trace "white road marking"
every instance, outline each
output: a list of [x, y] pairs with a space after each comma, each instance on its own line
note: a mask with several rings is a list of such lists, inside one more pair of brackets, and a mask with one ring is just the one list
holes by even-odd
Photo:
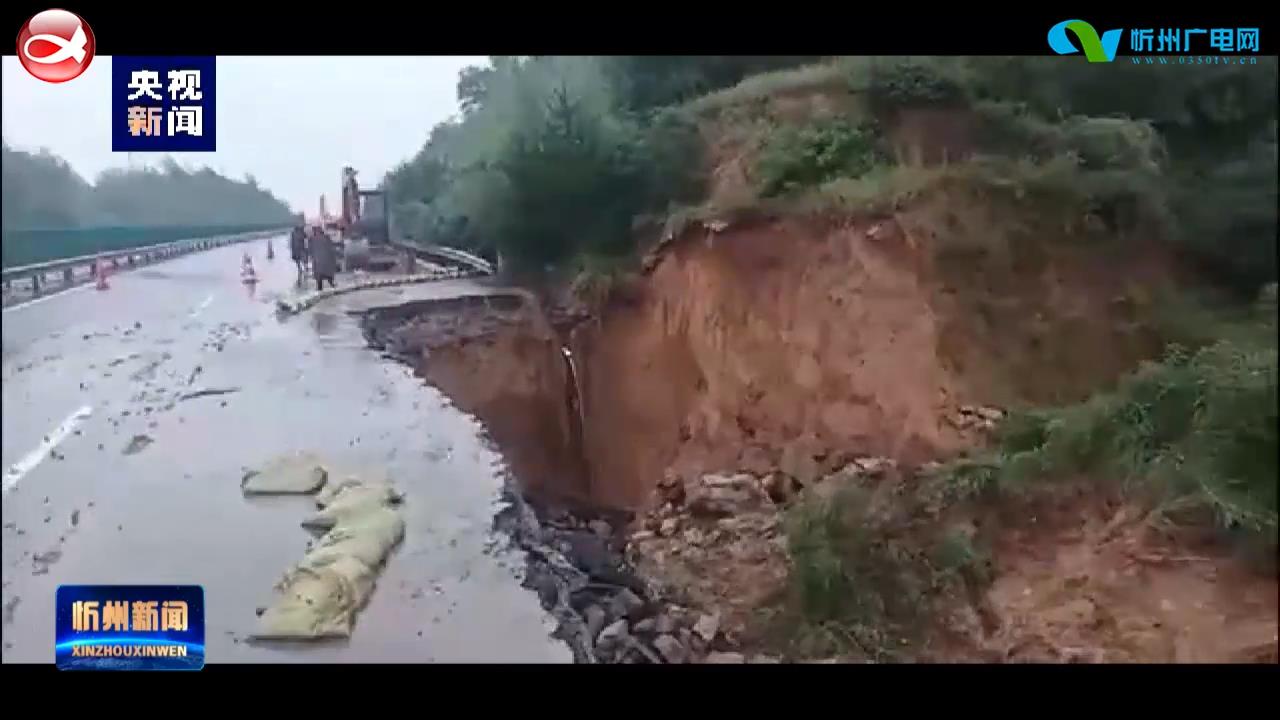
[[210, 294], [199, 306], [192, 311], [189, 317], [193, 318], [197, 317], [200, 313], [210, 305], [214, 298], [214, 294]]
[[92, 283], [89, 283], [58, 291], [51, 294], [44, 295], [7, 307], [3, 308], [3, 313], [7, 313], [32, 306], [49, 300], [68, 295], [72, 293], [91, 289], [95, 287]]
[[81, 422], [92, 414], [92, 406], [85, 405], [74, 412], [44, 438], [40, 445], [30, 452], [18, 462], [8, 468], [4, 476], [2, 491], [4, 495], [10, 492], [22, 478], [41, 463], [50, 453], [55, 448], [69, 436]]

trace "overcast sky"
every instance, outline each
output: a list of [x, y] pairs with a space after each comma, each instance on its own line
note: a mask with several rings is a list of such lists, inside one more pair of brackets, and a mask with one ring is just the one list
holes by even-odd
[[[208, 166], [237, 179], [251, 172], [263, 186], [298, 210], [314, 216], [322, 192], [331, 213], [337, 206], [341, 169], [346, 164], [357, 169], [362, 185], [376, 183], [387, 170], [419, 150], [434, 125], [458, 112], [455, 92], [458, 71], [467, 65], [487, 65], [487, 57], [219, 57], [217, 61], [217, 153], [173, 154], [181, 165]], [[128, 155], [111, 153], [110, 100], [111, 57], [95, 57], [83, 75], [62, 84], [48, 84], [27, 74], [14, 55], [2, 59], [3, 136], [13, 147], [33, 151], [43, 147], [64, 158], [89, 182], [105, 168], [130, 164]], [[158, 161], [162, 155], [134, 153], [134, 165]]]

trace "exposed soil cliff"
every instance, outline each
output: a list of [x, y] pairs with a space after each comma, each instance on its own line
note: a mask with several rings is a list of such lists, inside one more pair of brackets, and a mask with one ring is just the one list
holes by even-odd
[[[590, 320], [557, 333], [531, 305], [479, 328], [466, 317], [436, 311], [430, 329], [449, 318], [468, 332], [447, 334], [420, 357], [421, 373], [467, 410], [477, 413], [509, 455], [528, 489], [574, 496], [616, 508], [640, 509], [667, 472], [687, 476], [719, 471], [765, 473], [778, 468], [804, 482], [842, 466], [850, 455], [889, 456], [907, 467], [944, 457], [973, 444], [973, 431], [954, 421], [960, 406], [1055, 402], [1082, 398], [1160, 349], [1143, 320], [1143, 312], [1169, 274], [1160, 254], [1133, 244], [1098, 248], [1069, 228], [1012, 226], [1010, 209], [989, 198], [942, 193], [895, 216], [849, 220], [798, 218], [758, 221], [717, 231], [697, 227], [670, 244], [651, 272], [622, 284]], [[427, 328], [398, 328], [399, 344], [422, 349], [410, 339]]]
[[1141, 249], [1124, 256], [1052, 242], [1036, 233], [1054, 229], [1013, 229], [983, 199], [952, 196], [950, 208], [940, 198], [893, 217], [859, 220], [786, 219], [694, 232], [673, 246], [647, 277], [619, 290], [596, 321], [577, 327], [569, 344], [580, 361], [585, 417], [583, 444], [594, 496], [603, 503], [640, 507], [667, 470], [686, 475], [730, 469], [762, 473], [778, 467], [806, 482], [851, 454], [887, 456], [909, 466], [950, 454], [971, 442], [951, 421], [958, 406], [1077, 399], [1111, 380], [1159, 347], [1142, 324], [1138, 307], [1166, 277], [1159, 255]]
[[[1144, 318], [1171, 271], [1165, 257], [1138, 242], [1099, 247], [1085, 230], [1055, 224], [1012, 226], [1005, 201], [954, 193], [933, 196], [894, 216], [849, 220], [794, 218], [691, 231], [669, 244], [650, 272], [619, 285], [593, 317], [570, 328], [553, 329], [529, 295], [457, 308], [405, 308], [383, 319], [380, 344], [411, 358], [425, 378], [482, 420], [530, 494], [651, 513], [633, 523], [629, 557], [662, 599], [717, 618], [714, 647], [775, 650], [759, 611], [778, 602], [789, 569], [778, 502], [778, 483], [820, 487], [872, 456], [897, 467], [895, 482], [912, 484], [916, 468], [976, 444], [984, 428], [961, 407], [1057, 402], [1085, 397], [1160, 349]], [[1275, 581], [1241, 572], [1221, 547], [1154, 535], [1132, 507], [1088, 493], [1033, 507], [999, 510], [1010, 517], [963, 519], [987, 528], [992, 579], [981, 596], [959, 600], [938, 633], [907, 656], [934, 660], [1245, 661], [1275, 658]], [[697, 499], [659, 507], [665, 488], [706, 484], [716, 494], [735, 484], [760, 482], [748, 505], [699, 513]]]
[[375, 310], [366, 317], [365, 332], [371, 343], [406, 361], [464, 410], [481, 418], [493, 440], [500, 446], [526, 491], [567, 499], [588, 499], [590, 494], [583, 468], [578, 414], [570, 410], [574, 401], [569, 368], [556, 336], [532, 295], [517, 291], [446, 301], [428, 301]]
[[[549, 322], [533, 296], [464, 308], [408, 308], [373, 322], [375, 341], [410, 360], [424, 377], [485, 424], [529, 495], [635, 512], [625, 544], [627, 560], [651, 586], [632, 588], [646, 601], [666, 603], [651, 625], [688, 613], [694, 627], [653, 631], [669, 641], [652, 645], [665, 659], [737, 648], [778, 649], [768, 629], [794, 567], [782, 513], [801, 487], [817, 495], [852, 482], [894, 507], [891, 544], [926, 553], [941, 529], [983, 546], [987, 576], [980, 589], [950, 599], [924, 637], [879, 637], [845, 658], [1014, 661], [1275, 661], [1275, 579], [1240, 571], [1225, 548], [1194, 538], [1160, 535], [1132, 502], [1071, 483], [1023, 504], [1008, 501], [958, 517], [907, 508], [932, 464], [979, 444], [1001, 408], [1074, 402], [1099, 391], [1162, 349], [1153, 311], [1175, 275], [1175, 264], [1158, 243], [1120, 231], [1110, 208], [1036, 198], [1014, 183], [973, 182], [961, 173], [921, 172], [929, 181], [885, 213], [836, 208], [768, 214], [754, 197], [753, 156], [777, 124], [827, 117], [868, 117], [864, 100], [837, 87], [816, 87], [701, 116], [711, 181], [706, 204], [720, 220], [687, 224], [644, 262], [645, 271], [613, 283], [580, 322]], [[897, 169], [915, 170], [965, 160], [979, 150], [977, 118], [950, 110], [909, 110], [881, 120]], [[611, 633], [577, 606], [589, 646]], [[729, 219], [744, 203], [755, 208], [751, 219]], [[625, 613], [609, 612], [626, 635]]]

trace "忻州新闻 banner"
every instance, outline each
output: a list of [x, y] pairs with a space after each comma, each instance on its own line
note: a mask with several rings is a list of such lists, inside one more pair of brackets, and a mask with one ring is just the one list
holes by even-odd
[[112, 150], [117, 152], [216, 152], [216, 56], [113, 56], [112, 61], [111, 95], [112, 99]]
[[203, 587], [190, 585], [61, 585], [55, 595], [55, 659], [58, 668], [68, 670], [200, 670], [205, 662], [205, 616]]

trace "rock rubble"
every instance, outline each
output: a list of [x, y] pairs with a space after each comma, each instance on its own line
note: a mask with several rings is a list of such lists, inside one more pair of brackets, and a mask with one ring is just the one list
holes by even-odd
[[[899, 470], [892, 459], [880, 457], [852, 457], [834, 472], [809, 474], [806, 482], [787, 472], [747, 473], [714, 473], [684, 478], [669, 473], [657, 486], [651, 510], [637, 520], [627, 541], [626, 558], [653, 589], [656, 601], [679, 608], [649, 622], [633, 623], [632, 632], [648, 631], [654, 635], [650, 645], [668, 662], [740, 663], [777, 662], [771, 657], [748, 657], [740, 652], [752, 612], [769, 595], [781, 589], [786, 578], [787, 562], [782, 524], [783, 510], [802, 490], [825, 493], [851, 481], [879, 480]], [[804, 469], [806, 464], [798, 461], [793, 467]]]
[[496, 526], [527, 554], [524, 585], [537, 593], [544, 607], [558, 622], [554, 635], [569, 644], [578, 663], [668, 664], [695, 661], [707, 652], [708, 637], [716, 638], [719, 617], [696, 614], [680, 605], [660, 598], [625, 560], [624, 543], [619, 532], [626, 520], [579, 516], [533, 505], [513, 489], [505, 493], [507, 507], [498, 515]]
[[998, 408], [982, 406], [963, 405], [947, 416], [948, 421], [954, 426], [962, 430], [993, 431], [1005, 416], [1005, 412]]

